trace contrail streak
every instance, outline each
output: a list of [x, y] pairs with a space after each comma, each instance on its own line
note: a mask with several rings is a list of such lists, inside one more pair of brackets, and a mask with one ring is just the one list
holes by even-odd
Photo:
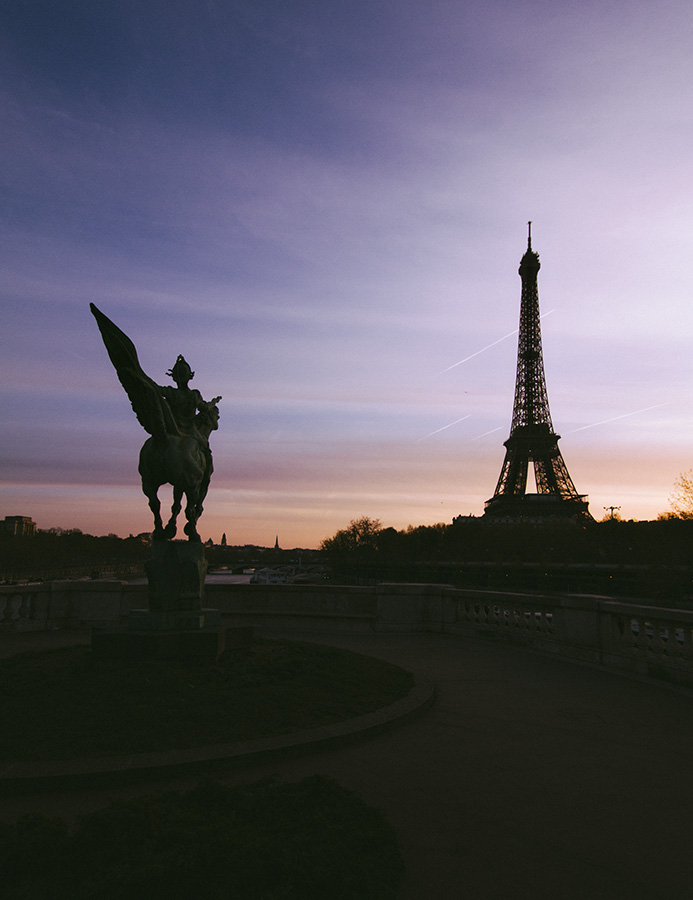
[[459, 419], [430, 433], [423, 437], [417, 440], [416, 442], [422, 441], [455, 425], [464, 420], [469, 418], [472, 414], [467, 414]]
[[518, 329], [516, 329], [476, 352], [448, 367], [437, 374], [441, 375], [472, 359], [477, 356], [501, 342], [518, 333]]
[[[519, 329], [514, 330], [474, 353], [450, 366], [438, 373], [436, 377], [445, 373], [472, 359], [501, 342], [518, 333]], [[539, 317], [543, 319], [555, 311], [553, 308]]]
[[662, 407], [667, 405], [671, 405], [674, 401], [668, 401], [631, 412], [623, 414], [575, 429], [568, 433], [574, 433], [601, 425], [609, 423], [644, 412]]
[[503, 425], [498, 427], [472, 438], [470, 442], [478, 440], [486, 436], [494, 433], [498, 431], [503, 429]]

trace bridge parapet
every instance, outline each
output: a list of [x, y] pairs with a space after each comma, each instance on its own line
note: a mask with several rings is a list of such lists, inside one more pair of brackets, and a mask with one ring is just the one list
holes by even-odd
[[[590, 595], [541, 595], [458, 589], [445, 585], [417, 584], [381, 584], [376, 586], [207, 584], [206, 603], [219, 609], [227, 623], [287, 631], [370, 631], [404, 633], [440, 633], [504, 642], [637, 675], [693, 687], [693, 610], [669, 609]], [[130, 609], [146, 606], [146, 585], [88, 581], [0, 586], [0, 632], [104, 627], [125, 624]]]

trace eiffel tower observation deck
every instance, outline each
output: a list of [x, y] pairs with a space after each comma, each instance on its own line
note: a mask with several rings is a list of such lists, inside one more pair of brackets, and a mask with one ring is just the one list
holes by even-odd
[[[539, 255], [532, 250], [530, 221], [527, 248], [519, 267], [522, 284], [515, 397], [510, 435], [505, 442], [506, 454], [493, 497], [485, 505], [484, 519], [498, 521], [516, 522], [528, 521], [541, 522], [558, 518], [586, 521], [591, 520], [586, 496], [577, 493], [558, 446], [559, 435], [555, 433], [550, 414], [543, 360], [537, 279], [540, 266]], [[527, 493], [529, 462], [534, 468], [535, 493]]]

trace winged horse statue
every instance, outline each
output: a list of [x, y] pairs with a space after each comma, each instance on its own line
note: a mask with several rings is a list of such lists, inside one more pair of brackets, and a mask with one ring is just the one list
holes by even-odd
[[[176, 521], [182, 507], [183, 494], [186, 498], [184, 531], [190, 541], [201, 542], [196, 526], [202, 512], [213, 469], [209, 438], [211, 431], [218, 429], [219, 410], [217, 406], [220, 396], [208, 402], [203, 399], [199, 391], [189, 388], [189, 382], [195, 374], [181, 354], [168, 374], [173, 378], [176, 386], [158, 386], [140, 367], [134, 343], [106, 316], [92, 303], [90, 309], [96, 320], [109, 356], [139, 422], [150, 435], [140, 450], [139, 468], [143, 489], [154, 517], [153, 540], [164, 540], [174, 538], [177, 530]], [[163, 526], [158, 489], [167, 482], [173, 486], [173, 502], [169, 522]]]

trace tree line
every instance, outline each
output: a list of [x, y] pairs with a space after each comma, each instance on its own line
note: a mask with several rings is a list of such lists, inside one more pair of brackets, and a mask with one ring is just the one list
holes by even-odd
[[691, 548], [693, 540], [693, 517], [664, 516], [654, 521], [622, 521], [613, 515], [600, 522], [577, 524], [571, 521], [558, 521], [542, 524], [493, 524], [481, 518], [461, 517], [450, 524], [411, 526], [402, 530], [382, 526], [380, 520], [365, 516], [355, 520], [319, 545], [332, 570], [332, 579], [341, 583], [370, 584], [384, 581], [452, 584], [456, 586], [508, 590], [538, 590], [630, 596], [646, 596], [656, 602], [679, 602], [693, 595]]
[[34, 536], [20, 536], [0, 531], [0, 581], [10, 582], [22, 580], [42, 581], [75, 577], [112, 575], [116, 577], [144, 573], [144, 563], [150, 554], [148, 543], [140, 537], [131, 536], [123, 540], [114, 534], [98, 537], [84, 533], [77, 529], [66, 529], [55, 528], [45, 531], [38, 530]]
[[[87, 577], [124, 577], [145, 574], [144, 563], [151, 556], [150, 535], [144, 534], [122, 538], [114, 534], [98, 537], [84, 533], [78, 529], [51, 528], [50, 530], [39, 530], [32, 536], [16, 535], [0, 530], [0, 582], [40, 581]], [[283, 565], [301, 561], [304, 565], [318, 561], [319, 554], [314, 550], [297, 548], [290, 550], [260, 547], [255, 545], [231, 546], [223, 540], [219, 546], [209, 541], [205, 546], [206, 558], [210, 568], [223, 566], [238, 571], [249, 565]]]

